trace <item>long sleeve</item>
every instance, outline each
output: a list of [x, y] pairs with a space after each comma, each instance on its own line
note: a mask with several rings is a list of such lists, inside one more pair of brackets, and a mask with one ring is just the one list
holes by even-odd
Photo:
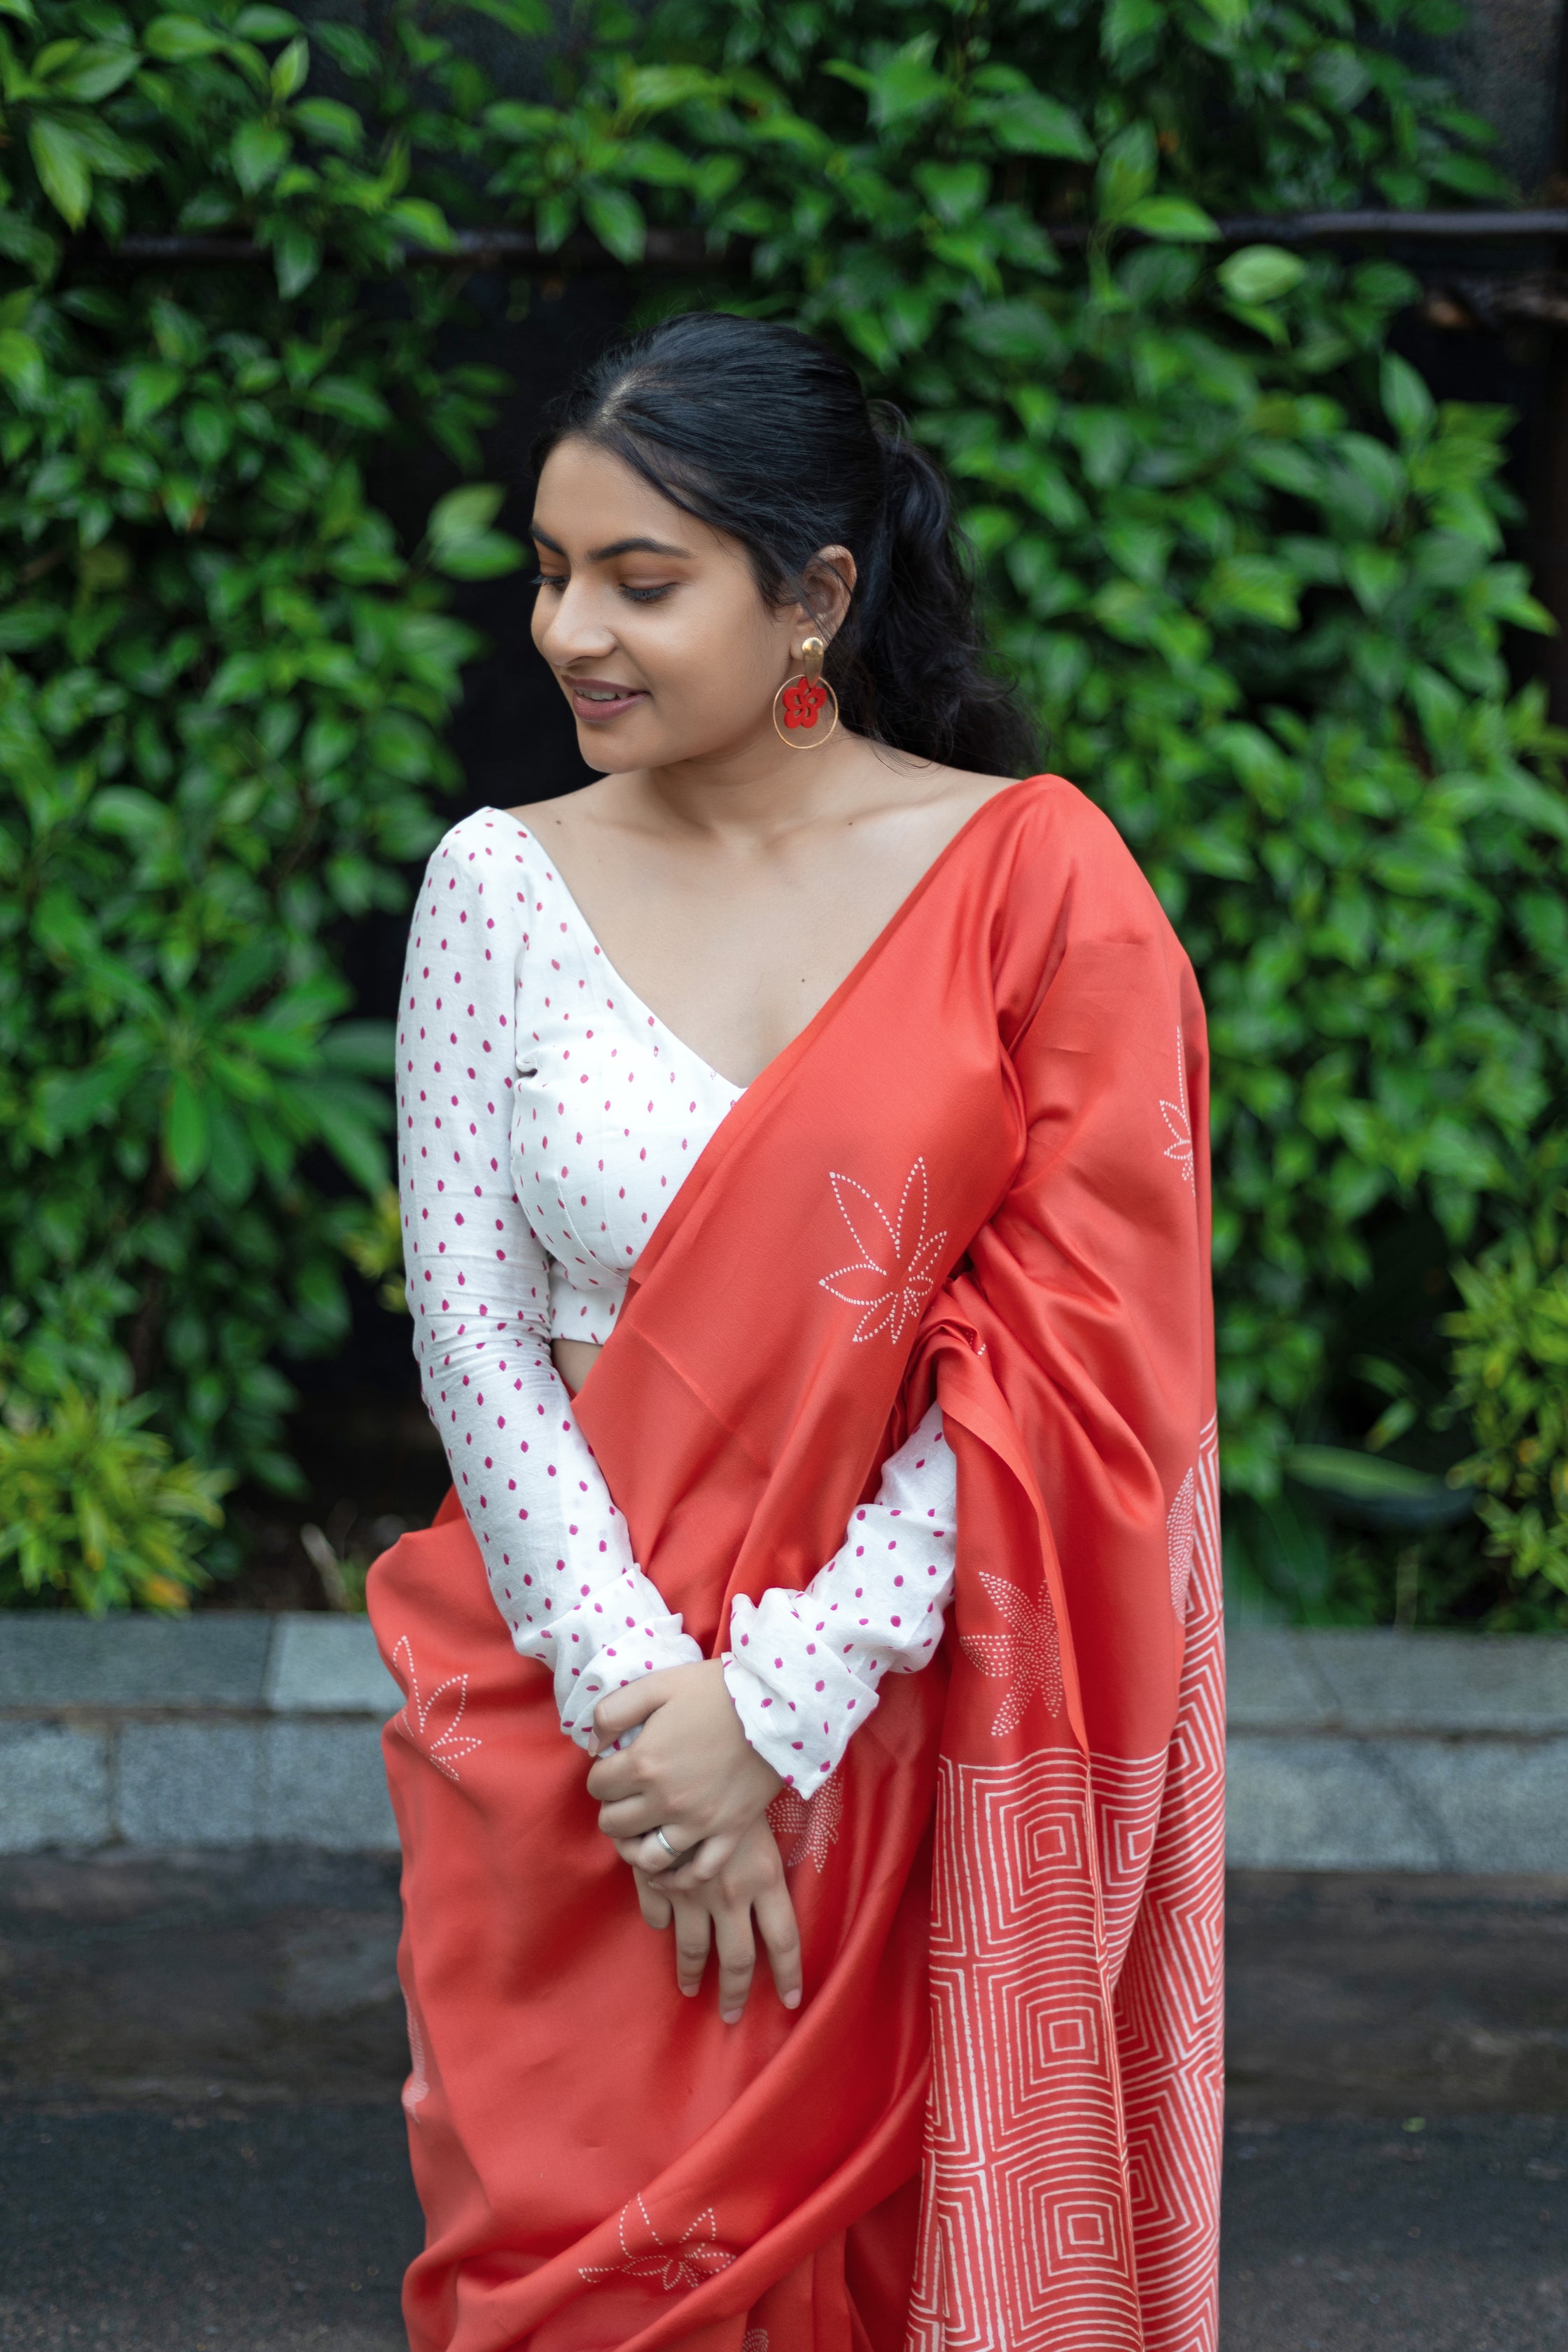
[[400, 1178], [408, 1298], [425, 1402], [441, 1437], [466, 1517], [479, 1543], [491, 1590], [519, 1651], [551, 1671], [564, 1731], [585, 1747], [594, 1706], [605, 1693], [656, 1668], [698, 1661], [702, 1654], [633, 1560], [627, 1530], [578, 1425], [551, 1356], [548, 1262], [516, 1198], [510, 1167], [510, 1118], [514, 1096], [516, 964], [521, 931], [521, 901], [501, 853], [470, 824], [450, 833], [432, 856], [416, 905], [400, 1005], [398, 1068]]
[[837, 1767], [854, 1732], [874, 1711], [883, 1675], [915, 1672], [929, 1663], [941, 1638], [953, 1582], [956, 1540], [956, 1463], [943, 1437], [940, 1407], [934, 1403], [903, 1446], [886, 1462], [876, 1500], [857, 1510], [839, 1552], [802, 1591], [771, 1588], [756, 1604], [742, 1597], [733, 1603], [724, 1678], [750, 1743], [787, 1782], [807, 1791], [822, 1784]]

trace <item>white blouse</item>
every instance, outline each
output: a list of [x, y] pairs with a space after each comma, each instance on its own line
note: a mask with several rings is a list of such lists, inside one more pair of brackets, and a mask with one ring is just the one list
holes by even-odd
[[[551, 1360], [552, 1339], [608, 1339], [637, 1260], [685, 1175], [742, 1091], [711, 1069], [622, 983], [537, 840], [507, 813], [485, 809], [452, 828], [429, 859], [411, 931], [398, 1029], [399, 1159], [408, 1296], [423, 1390], [495, 1598], [520, 1652], [551, 1670], [563, 1730], [584, 1747], [603, 1694], [658, 1668], [700, 1660], [702, 1653], [632, 1559], [629, 1538]], [[952, 1589], [956, 1470], [935, 1406], [885, 1468], [876, 1501], [858, 1510], [840, 1550], [806, 1588], [735, 1601], [724, 1676], [749, 1741], [786, 1780], [809, 1790], [834, 1770], [854, 1729], [874, 1710], [883, 1673], [917, 1671], [934, 1653]]]

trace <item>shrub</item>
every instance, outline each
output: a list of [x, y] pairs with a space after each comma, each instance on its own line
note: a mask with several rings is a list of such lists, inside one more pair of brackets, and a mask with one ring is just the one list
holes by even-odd
[[[341, 1249], [355, 1213], [328, 1201], [314, 1157], [324, 1149], [366, 1195], [385, 1186], [390, 1028], [351, 1019], [333, 927], [404, 897], [401, 869], [439, 833], [432, 799], [456, 777], [439, 736], [476, 639], [444, 612], [441, 581], [513, 564], [516, 546], [488, 527], [500, 494], [474, 485], [437, 506], [424, 547], [405, 552], [363, 493], [363, 464], [386, 446], [399, 397], [466, 462], [481, 379], [432, 373], [425, 329], [356, 308], [356, 278], [394, 270], [404, 237], [440, 227], [430, 208], [405, 196], [398, 152], [362, 164], [359, 120], [335, 100], [303, 96], [309, 50], [275, 8], [205, 18], [18, 0], [1, 36], [14, 128], [0, 235], [12, 284], [0, 301], [0, 1087], [3, 1287], [20, 1307], [18, 1377], [52, 1426], [68, 1378], [114, 1397], [134, 1387], [181, 1453], [286, 1487], [299, 1482], [279, 1434], [292, 1393], [275, 1359], [330, 1349], [348, 1328]], [[275, 270], [134, 271], [61, 241], [60, 229], [216, 226], [238, 215], [274, 252]], [[330, 234], [339, 266], [318, 268]]]
[[[16, 785], [0, 841], [0, 1017], [13, 1066], [10, 1275], [40, 1360], [127, 1366], [181, 1448], [283, 1480], [276, 1352], [331, 1345], [342, 1328], [339, 1251], [355, 1215], [328, 1210], [305, 1155], [323, 1142], [372, 1197], [383, 1184], [384, 1037], [344, 1022], [330, 924], [394, 898], [451, 769], [439, 737], [471, 641], [441, 613], [437, 573], [471, 577], [515, 560], [478, 485], [440, 508], [423, 549], [401, 550], [363, 494], [363, 462], [416, 423], [469, 471], [489, 380], [433, 365], [433, 328], [462, 300], [461, 277], [429, 260], [463, 222], [515, 222], [552, 251], [584, 226], [635, 270], [650, 226], [701, 231], [713, 266], [647, 301], [721, 300], [795, 317], [845, 344], [955, 474], [1002, 644], [1053, 736], [1053, 759], [1102, 801], [1139, 854], [1194, 956], [1212, 1013], [1222, 1421], [1228, 1487], [1271, 1507], [1291, 1446], [1335, 1439], [1355, 1304], [1392, 1222], [1434, 1219], [1450, 1252], [1483, 1253], [1504, 1225], [1510, 1175], [1565, 1080], [1567, 806], [1539, 692], [1510, 689], [1502, 633], [1546, 625], [1504, 549], [1503, 413], [1435, 402], [1389, 340], [1414, 282], [1387, 262], [1215, 244], [1216, 213], [1496, 194], [1483, 130], [1405, 59], [1406, 37], [1453, 29], [1448, 0], [1384, 0], [1361, 18], [1339, 0], [1021, 0], [998, 11], [921, 0], [669, 0], [646, 16], [587, 0], [558, 38], [535, 0], [440, 10], [396, 0], [361, 26], [219, 0], [195, 16], [82, 0], [9, 0], [14, 131], [0, 214], [1, 719]], [[131, 268], [59, 236], [61, 225], [253, 235], [271, 268]], [[374, 1216], [361, 1227], [363, 1263], [384, 1266]]]
[[1464, 1307], [1446, 1319], [1456, 1344], [1454, 1404], [1468, 1414], [1477, 1450], [1455, 1473], [1482, 1489], [1479, 1513], [1488, 1529], [1488, 1550], [1507, 1562], [1517, 1602], [1568, 1623], [1568, 1184], [1563, 1184], [1563, 1138], [1550, 1139], [1538, 1164], [1546, 1180], [1540, 1202], [1531, 1219], [1456, 1275]]
[[222, 1475], [172, 1462], [168, 1443], [141, 1426], [152, 1410], [152, 1399], [89, 1398], [69, 1386], [42, 1413], [23, 1412], [0, 1433], [0, 1607], [59, 1601], [92, 1614], [134, 1603], [170, 1614], [185, 1610], [193, 1591], [208, 1581], [198, 1559], [202, 1532], [222, 1523], [218, 1496], [227, 1481]]

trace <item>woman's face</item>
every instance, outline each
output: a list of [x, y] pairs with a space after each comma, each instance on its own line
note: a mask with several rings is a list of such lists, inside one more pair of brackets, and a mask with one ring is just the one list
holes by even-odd
[[[775, 691], [799, 666], [799, 647], [817, 625], [795, 604], [774, 610], [763, 599], [747, 557], [737, 542], [682, 511], [614, 456], [584, 441], [567, 439], [552, 451], [540, 478], [531, 528], [542, 576], [531, 624], [534, 643], [559, 679], [575, 717], [583, 758], [600, 772], [618, 772], [735, 753], [773, 737], [771, 712]], [[825, 609], [830, 635], [847, 596], [830, 574]]]

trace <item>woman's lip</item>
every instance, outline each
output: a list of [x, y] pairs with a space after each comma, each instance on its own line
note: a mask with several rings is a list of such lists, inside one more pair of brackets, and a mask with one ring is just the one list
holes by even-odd
[[616, 718], [646, 698], [646, 690], [625, 687], [615, 681], [596, 679], [569, 679], [566, 684], [577, 716], [590, 723]]

